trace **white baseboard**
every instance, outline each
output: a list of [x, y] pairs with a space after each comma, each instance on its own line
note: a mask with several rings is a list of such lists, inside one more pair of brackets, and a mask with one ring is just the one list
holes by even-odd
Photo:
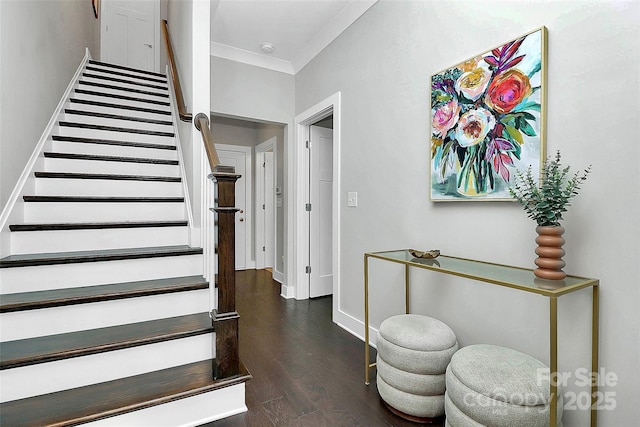
[[293, 287], [282, 284], [281, 287], [281, 295], [283, 298], [290, 299], [295, 297], [295, 290]]
[[279, 272], [274, 269], [272, 272], [272, 276], [273, 280], [274, 280], [282, 285], [284, 284], [284, 274], [280, 272]]
[[[332, 320], [339, 326], [364, 342], [365, 341], [364, 334], [364, 323], [358, 319], [344, 312], [345, 311], [338, 310], [336, 318]], [[376, 341], [378, 330], [370, 326], [369, 329], [369, 335], [370, 345], [376, 349]]]

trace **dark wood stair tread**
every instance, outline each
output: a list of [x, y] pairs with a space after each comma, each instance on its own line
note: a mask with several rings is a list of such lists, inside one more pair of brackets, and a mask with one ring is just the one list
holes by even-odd
[[173, 125], [172, 121], [137, 117], [112, 114], [98, 112], [86, 111], [71, 109], [65, 109], [66, 114], [78, 115], [92, 117], [96, 117], [110, 119], [127, 121], [131, 121], [143, 123], [155, 124], [162, 125], [171, 126]]
[[103, 197], [97, 196], [27, 196], [23, 196], [24, 202], [57, 203], [63, 202], [64, 203], [180, 203], [184, 202], [184, 197], [111, 197], [107, 196]]
[[176, 246], [168, 246], [118, 249], [48, 253], [24, 254], [10, 255], [0, 259], [0, 268], [23, 267], [43, 265], [53, 265], [109, 261], [176, 256], [184, 256], [202, 254], [203, 252], [202, 248], [196, 248], [185, 245], [178, 245]]
[[157, 176], [131, 175], [101, 174], [77, 173], [55, 172], [35, 172], [34, 175], [38, 178], [61, 179], [84, 179], [107, 180], [145, 181], [164, 182], [181, 182], [181, 177]]
[[95, 60], [89, 60], [89, 63], [92, 64], [98, 65], [109, 68], [113, 68], [123, 70], [159, 77], [166, 78], [165, 74], [144, 70], [138, 69], [120, 65], [103, 62]]
[[95, 329], [3, 342], [0, 360], [0, 370], [13, 368], [67, 359], [171, 340], [189, 337], [213, 332], [212, 320], [207, 312], [187, 315]]
[[154, 96], [163, 98], [167, 98], [169, 97], [168, 93], [160, 93], [146, 90], [142, 89], [138, 89], [109, 84], [90, 81], [82, 81], [82, 80], [77, 83], [83, 86], [89, 86], [107, 89], [123, 91], [138, 94]]
[[163, 77], [163, 79], [151, 77], [149, 76], [133, 75], [129, 73], [122, 72], [107, 68], [100, 68], [89, 65], [84, 69], [95, 72], [100, 72], [115, 75], [126, 77], [135, 78], [160, 83], [167, 84], [167, 78], [163, 75], [157, 75]]
[[71, 426], [154, 406], [243, 383], [252, 377], [241, 362], [239, 375], [219, 380], [213, 380], [213, 370], [214, 360], [210, 359], [189, 364], [117, 380], [4, 403], [0, 404], [0, 424], [14, 427], [33, 426]]
[[133, 157], [110, 156], [89, 154], [66, 153], [54, 152], [44, 152], [44, 158], [51, 158], [68, 159], [79, 160], [106, 161], [116, 162], [137, 163], [153, 164], [174, 165], [179, 165], [178, 160], [145, 158]]
[[0, 313], [32, 310], [46, 308], [114, 300], [187, 291], [205, 289], [209, 286], [205, 279], [201, 276], [186, 276], [179, 277], [90, 286], [8, 294], [4, 294], [0, 303]]
[[125, 100], [133, 101], [142, 103], [146, 103], [158, 105], [169, 106], [170, 104], [169, 102], [161, 101], [154, 100], [128, 96], [115, 94], [96, 91], [92, 91], [83, 89], [74, 89], [75, 93], [97, 96]]
[[69, 127], [86, 129], [110, 131], [114, 132], [131, 133], [148, 135], [168, 137], [173, 137], [176, 135], [172, 132], [156, 131], [142, 129], [128, 128], [112, 126], [70, 122], [65, 121], [61, 121], [57, 124], [62, 127]]
[[63, 142], [87, 143], [103, 145], [126, 146], [141, 148], [158, 149], [172, 150], [176, 152], [177, 146], [173, 145], [146, 143], [130, 141], [114, 140], [97, 138], [79, 137], [55, 135], [52, 135], [52, 140]]
[[96, 74], [84, 72], [81, 76], [88, 78], [93, 78], [101, 80], [114, 82], [128, 84], [145, 87], [161, 90], [168, 90], [168, 87], [163, 85], [163, 86], [157, 85], [159, 84], [146, 83], [114, 77], [97, 75]]
[[126, 110], [142, 112], [165, 115], [171, 115], [171, 111], [164, 110], [160, 110], [148, 108], [116, 104], [112, 103], [81, 99], [74, 98], [70, 98], [70, 103], [74, 103], [86, 105], [91, 105], [110, 108], [126, 109]]
[[122, 228], [143, 228], [166, 227], [183, 227], [188, 225], [188, 221], [145, 221], [133, 222], [108, 222], [86, 223], [49, 223], [27, 224], [13, 224], [9, 226], [10, 231], [14, 232], [27, 231], [46, 231], [69, 230], [107, 229]]

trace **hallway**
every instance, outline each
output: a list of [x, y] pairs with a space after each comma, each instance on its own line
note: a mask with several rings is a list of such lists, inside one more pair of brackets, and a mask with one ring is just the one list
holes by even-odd
[[254, 377], [246, 385], [246, 400], [249, 412], [208, 424], [205, 427], [320, 426], [416, 426], [390, 413], [380, 401], [375, 384], [375, 374], [370, 386], [364, 386], [364, 345], [361, 341], [331, 322], [331, 297], [300, 301], [280, 298], [280, 284], [272, 280], [270, 273], [264, 270], [247, 270], [237, 272], [237, 305], [240, 316], [240, 357]]

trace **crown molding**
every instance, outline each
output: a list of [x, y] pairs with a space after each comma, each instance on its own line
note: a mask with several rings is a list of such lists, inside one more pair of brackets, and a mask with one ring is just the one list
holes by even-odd
[[298, 53], [292, 61], [285, 60], [233, 47], [215, 42], [211, 42], [211, 55], [217, 57], [243, 63], [284, 73], [294, 75], [304, 67], [371, 7], [379, 0], [352, 0], [302, 51]]
[[292, 75], [296, 74], [295, 73], [291, 62], [284, 60], [264, 55], [214, 42], [211, 42], [210, 54], [213, 56], [268, 69]]

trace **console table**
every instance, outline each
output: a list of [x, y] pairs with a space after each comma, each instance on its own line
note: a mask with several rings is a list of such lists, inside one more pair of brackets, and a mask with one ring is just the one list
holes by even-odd
[[[443, 255], [433, 259], [414, 258], [407, 249], [389, 251], [364, 253], [365, 343], [365, 384], [369, 385], [369, 370], [376, 365], [370, 361], [369, 333], [369, 258], [372, 258], [405, 265], [405, 312], [409, 314], [409, 300], [410, 268], [414, 267], [457, 276], [540, 295], [549, 298], [549, 310], [550, 320], [549, 324], [550, 354], [550, 379], [557, 378], [558, 362], [557, 349], [558, 297], [587, 287], [592, 287], [592, 337], [591, 370], [592, 374], [591, 389], [591, 427], [597, 426], [597, 376], [598, 370], [599, 280], [567, 275], [565, 279], [560, 281], [548, 281], [536, 278], [533, 274], [533, 270]], [[556, 381], [550, 381], [550, 426], [557, 425], [557, 387]]]

